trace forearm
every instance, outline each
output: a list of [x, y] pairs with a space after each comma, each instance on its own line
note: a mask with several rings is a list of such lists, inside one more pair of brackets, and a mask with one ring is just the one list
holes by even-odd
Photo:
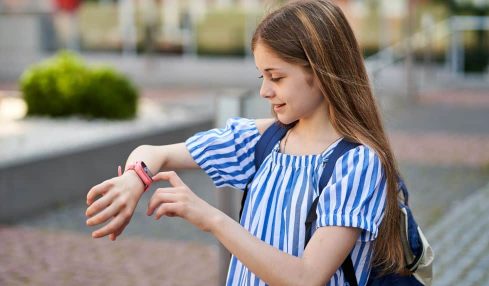
[[[93, 233], [93, 237], [102, 237], [110, 234], [113, 241], [121, 233], [130, 220], [138, 202], [144, 191], [144, 184], [134, 170], [125, 172], [121, 177], [112, 178], [105, 181], [92, 188], [87, 195], [87, 202], [88, 206], [86, 214], [89, 218], [86, 225], [94, 226], [110, 220], [110, 222]], [[142, 145], [133, 150], [128, 157], [124, 170], [130, 165], [138, 161], [144, 161], [148, 168], [155, 174], [162, 168], [178, 169], [185, 168], [196, 168], [198, 167], [189, 153], [184, 143], [159, 146]]]
[[360, 229], [355, 228], [331, 226], [318, 228], [315, 232], [303, 254], [299, 257], [288, 254], [268, 244], [253, 236], [242, 226], [218, 209], [212, 206], [197, 196], [183, 182], [175, 172], [160, 172], [154, 177], [156, 181], [164, 180], [170, 183], [172, 187], [159, 189], [153, 194], [148, 207], [148, 215], [152, 215], [156, 210], [156, 219], [165, 216], [178, 216], [188, 221], [201, 230], [212, 233], [216, 238], [252, 272], [256, 274], [260, 279], [271, 285], [324, 285], [328, 282], [351, 251], [360, 234]]
[[126, 165], [131, 164], [137, 161], [144, 161], [150, 170], [155, 174], [162, 169], [168, 170], [183, 169], [198, 168], [198, 165], [193, 160], [184, 143], [176, 143], [178, 144], [164, 145], [160, 146], [144, 145], [138, 147], [132, 151], [127, 160]]
[[143, 161], [153, 173], [157, 173], [162, 167], [165, 163], [165, 157], [164, 153], [158, 151], [158, 147], [149, 145], [141, 145], [132, 151], [128, 157], [126, 163], [125, 168], [127, 169], [128, 165], [132, 164], [137, 161]]
[[313, 285], [306, 274], [306, 268], [303, 259], [283, 252], [253, 236], [234, 220], [220, 212], [216, 217], [211, 227], [212, 234], [234, 255], [252, 272], [269, 285]]

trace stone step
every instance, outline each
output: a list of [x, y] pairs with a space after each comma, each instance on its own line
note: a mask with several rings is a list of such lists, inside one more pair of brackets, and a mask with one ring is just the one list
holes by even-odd
[[489, 185], [483, 188], [459, 203], [454, 205], [449, 212], [437, 223], [427, 230], [426, 235], [432, 246], [435, 253], [434, 272], [434, 286], [455, 285], [489, 285], [487, 281], [489, 277], [487, 270], [489, 266], [489, 255], [487, 255], [489, 248], [489, 209], [487, 208], [489, 201]]
[[432, 239], [440, 239], [440, 237], [445, 235], [448, 232], [456, 232], [459, 228], [463, 227], [459, 220], [463, 217], [464, 221], [472, 219], [476, 214], [469, 211], [478, 203], [484, 203], [484, 198], [487, 198], [487, 189], [489, 189], [489, 185], [481, 190], [471, 195], [462, 202], [454, 203], [453, 207], [449, 213], [445, 214], [444, 218], [430, 228], [427, 232], [427, 236]]

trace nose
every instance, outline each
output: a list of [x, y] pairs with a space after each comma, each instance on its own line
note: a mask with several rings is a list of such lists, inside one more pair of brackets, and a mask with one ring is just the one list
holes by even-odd
[[262, 83], [260, 90], [260, 96], [267, 99], [272, 97], [274, 96], [274, 92], [272, 86], [266, 81], [268, 80], [263, 80]]

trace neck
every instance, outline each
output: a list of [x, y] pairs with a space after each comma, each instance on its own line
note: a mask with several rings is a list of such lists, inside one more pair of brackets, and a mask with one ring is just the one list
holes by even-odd
[[332, 126], [328, 118], [328, 115], [322, 112], [322, 117], [317, 114], [314, 116], [301, 118], [292, 129], [289, 130], [281, 144], [281, 148], [282, 152], [294, 155], [318, 154], [325, 150], [329, 146], [341, 137]]
[[[329, 116], [327, 112], [320, 114], [316, 114], [316, 116], [312, 116], [308, 118], [301, 118], [294, 127], [294, 133], [305, 140], [310, 142], [327, 141], [341, 137], [339, 133], [334, 129], [329, 119]], [[322, 110], [327, 110], [326, 108]]]

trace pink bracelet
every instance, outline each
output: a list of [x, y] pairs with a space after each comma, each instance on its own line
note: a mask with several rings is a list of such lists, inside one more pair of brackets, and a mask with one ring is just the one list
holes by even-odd
[[[129, 165], [127, 169], [124, 171], [133, 170], [134, 170], [143, 183], [144, 185], [144, 191], [145, 191], [149, 188], [153, 181], [152, 179], [153, 175], [149, 169], [143, 161], [138, 161], [133, 164]], [[120, 176], [123, 174], [121, 166], [118, 166], [118, 175]]]

